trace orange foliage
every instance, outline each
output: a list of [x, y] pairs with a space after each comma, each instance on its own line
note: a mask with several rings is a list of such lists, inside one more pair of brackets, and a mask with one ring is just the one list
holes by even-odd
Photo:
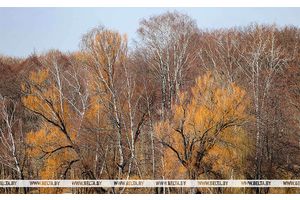
[[[207, 174], [211, 173], [218, 178], [225, 177], [230, 178], [230, 176], [240, 175], [242, 173], [236, 173], [230, 169], [235, 169], [240, 172], [241, 168], [241, 164], [246, 153], [246, 146], [247, 138], [241, 126], [248, 117], [246, 110], [248, 103], [245, 91], [234, 84], [224, 85], [217, 83], [211, 72], [197, 79], [196, 84], [192, 89], [191, 95], [184, 93], [180, 93], [180, 103], [173, 106], [173, 117], [168, 120], [160, 122], [155, 126], [156, 132], [162, 143], [166, 147], [164, 157], [165, 157], [166, 175], [171, 178], [182, 178], [182, 175], [189, 176], [197, 174], [195, 178], [199, 177], [202, 174]], [[180, 163], [179, 165], [174, 163]]]

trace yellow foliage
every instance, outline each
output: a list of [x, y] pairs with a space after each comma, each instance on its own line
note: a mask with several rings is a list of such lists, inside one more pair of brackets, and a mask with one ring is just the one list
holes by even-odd
[[[44, 126], [36, 132], [31, 132], [27, 134], [26, 141], [29, 147], [29, 154], [36, 162], [37, 167], [39, 170], [39, 178], [46, 180], [61, 179], [61, 176], [64, 172], [69, 161], [76, 159], [76, 155], [72, 149], [68, 148], [60, 150], [50, 154], [47, 154], [47, 152], [50, 152], [60, 147], [68, 145], [68, 143], [61, 135], [60, 131], [54, 127], [50, 127]], [[41, 188], [39, 192], [46, 193], [61, 193], [60, 189], [48, 188]]]
[[229, 178], [235, 176], [242, 177], [242, 171], [244, 158], [247, 153], [247, 136], [241, 126], [248, 117], [246, 110], [248, 103], [246, 96], [246, 92], [235, 84], [225, 85], [219, 84], [210, 72], [198, 78], [195, 85], [192, 89], [190, 95], [183, 93], [180, 94], [180, 103], [173, 106], [173, 116], [170, 120], [166, 120], [158, 123], [155, 127], [155, 131], [165, 147], [164, 157], [165, 161], [166, 174], [172, 175], [168, 178], [182, 178], [184, 172], [186, 177], [191, 172], [199, 175], [204, 174], [206, 170], [223, 177]]
[[29, 79], [36, 84], [42, 84], [49, 76], [49, 71], [46, 69], [36, 72], [30, 72]]
[[[45, 69], [38, 72], [31, 72], [29, 79], [30, 83], [29, 88], [24, 88], [22, 89], [26, 89], [27, 95], [22, 98], [22, 101], [25, 106], [36, 113], [39, 113], [47, 119], [57, 124], [61, 125], [61, 120], [62, 120], [66, 129], [68, 129], [68, 133], [71, 140], [76, 141], [76, 126], [77, 120], [74, 116], [74, 112], [63, 98], [60, 98], [60, 94], [58, 89], [54, 83], [50, 83], [51, 78], [49, 75], [48, 70]], [[76, 155], [73, 149], [69, 148], [64, 148], [53, 153], [48, 153], [62, 147], [70, 145], [70, 142], [60, 128], [45, 120], [45, 123], [40, 126], [38, 130], [27, 134], [26, 142], [31, 147], [29, 154], [34, 158], [39, 161], [41, 166], [40, 177], [42, 179], [57, 179], [63, 172], [69, 161], [76, 158]]]

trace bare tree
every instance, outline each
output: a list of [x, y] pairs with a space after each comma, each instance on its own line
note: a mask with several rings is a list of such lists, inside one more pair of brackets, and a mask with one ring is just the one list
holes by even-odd
[[141, 41], [139, 48], [140, 48], [138, 56], [142, 57], [146, 66], [155, 78], [160, 81], [161, 99], [161, 118], [164, 118], [167, 111], [171, 108], [172, 102], [178, 100], [178, 93], [180, 89], [184, 84], [186, 72], [189, 70], [196, 57], [195, 51], [193, 49], [195, 42], [195, 36], [198, 30], [195, 21], [186, 15], [175, 12], [172, 13], [168, 12], [158, 16], [151, 17], [147, 20], [142, 20], [140, 23], [140, 27], [138, 31]]
[[243, 59], [243, 65], [240, 66], [244, 74], [247, 78], [250, 84], [251, 88], [254, 106], [256, 121], [255, 119], [256, 133], [256, 154], [255, 158], [257, 167], [256, 172], [256, 178], [259, 179], [261, 178], [261, 166], [263, 138], [262, 131], [263, 119], [265, 110], [264, 109], [265, 104], [269, 94], [270, 88], [276, 74], [286, 66], [288, 59], [284, 51], [280, 46], [276, 44], [275, 31], [275, 26], [265, 27], [257, 25], [254, 25], [245, 30], [245, 46], [246, 48], [239, 51], [240, 55]]
[[0, 143], [2, 147], [0, 151], [0, 162], [6, 166], [17, 172], [19, 179], [24, 179], [23, 169], [22, 164], [22, 160], [21, 151], [25, 149], [22, 148], [22, 140], [24, 137], [22, 130], [22, 124], [21, 120], [16, 117], [17, 103], [10, 99], [8, 99], [0, 95], [0, 118], [1, 122], [0, 133]]

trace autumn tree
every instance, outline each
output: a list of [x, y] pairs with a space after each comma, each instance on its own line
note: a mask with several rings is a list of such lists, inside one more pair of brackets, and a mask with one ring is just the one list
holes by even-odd
[[[142, 176], [136, 153], [136, 144], [140, 136], [141, 130], [146, 119], [147, 111], [147, 107], [142, 107], [142, 93], [143, 87], [139, 87], [136, 83], [136, 74], [132, 68], [129, 61], [127, 46], [127, 39], [125, 35], [122, 35], [115, 31], [107, 29], [103, 27], [97, 27], [84, 36], [82, 42], [82, 57], [86, 66], [90, 71], [90, 86], [95, 104], [94, 105], [102, 108], [102, 113], [101, 117], [104, 123], [93, 124], [105, 131], [108, 141], [105, 145], [108, 150], [107, 159], [105, 163], [107, 174], [114, 178], [128, 178], [132, 175]], [[118, 173], [114, 172], [117, 168]], [[100, 114], [94, 113], [96, 116]], [[117, 163], [115, 159], [119, 159]]]
[[[270, 119], [275, 115], [269, 116], [269, 110], [273, 108], [268, 106], [269, 101], [272, 97], [271, 92], [275, 87], [276, 80], [280, 79], [280, 72], [285, 73], [285, 69], [292, 58], [287, 52], [284, 42], [279, 42], [280, 34], [283, 30], [273, 25], [264, 25], [253, 24], [246, 27], [232, 28], [228, 29], [216, 30], [211, 33], [204, 33], [200, 35], [201, 47], [198, 55], [201, 66], [204, 66], [204, 71], [212, 69], [219, 79], [225, 82], [235, 82], [245, 87], [251, 99], [251, 105], [248, 109], [255, 115], [256, 120], [249, 124], [248, 132], [255, 132], [256, 138], [256, 150], [254, 158], [256, 167], [253, 177], [259, 179], [265, 176], [262, 168], [262, 162], [269, 162], [269, 159], [264, 159], [264, 152], [266, 148], [269, 148], [266, 142], [270, 128], [272, 123]], [[291, 44], [290, 48], [294, 51], [295, 46]]]
[[117, 135], [117, 139], [119, 155], [118, 154], [119, 160], [118, 166], [119, 170], [119, 176], [123, 173], [123, 169], [125, 164], [123, 141], [124, 134], [122, 128], [121, 114], [119, 108], [119, 103], [117, 93], [116, 79], [117, 65], [121, 65], [125, 58], [127, 49], [127, 42], [125, 38], [116, 32], [104, 29], [103, 27], [99, 27], [86, 34], [83, 38], [83, 47], [88, 53], [87, 63], [92, 69], [95, 76], [95, 89], [99, 95], [99, 97], [104, 97], [104, 103], [108, 103], [108, 108], [110, 111], [112, 125], [116, 131]]
[[[43, 121], [43, 129], [50, 134], [56, 135], [61, 138], [58, 142], [59, 144], [46, 149], [42, 149], [42, 157], [47, 157], [61, 151], [71, 151], [74, 159], [69, 160], [65, 166], [65, 172], [63, 177], [66, 177], [66, 173], [75, 163], [79, 162], [82, 170], [89, 178], [94, 179], [95, 177], [86, 161], [83, 153], [84, 149], [80, 147], [80, 143], [78, 138], [80, 138], [83, 120], [86, 112], [89, 106], [89, 93], [85, 84], [87, 84], [82, 78], [85, 74], [83, 68], [76, 68], [73, 63], [68, 62], [62, 55], [56, 52], [54, 52], [49, 54], [47, 58], [43, 60], [43, 68], [36, 72], [31, 72], [30, 76], [27, 82], [22, 84], [22, 88], [25, 95], [22, 100], [25, 107], [30, 111], [40, 117]], [[43, 146], [43, 144], [38, 145]]]
[[[210, 73], [207, 74], [197, 79], [196, 84], [191, 90], [191, 94], [185, 93], [180, 93], [180, 103], [174, 105], [172, 112], [174, 117], [158, 123], [155, 128], [160, 141], [166, 149], [166, 164], [177, 166], [175, 163], [179, 163], [186, 175], [190, 179], [197, 179], [204, 174], [209, 177], [220, 178], [228, 177], [228, 173], [216, 170], [218, 163], [224, 164], [221, 168], [226, 169], [226, 164], [222, 158], [227, 151], [231, 151], [235, 152], [234, 154], [228, 153], [229, 159], [243, 160], [243, 153], [245, 156], [245, 141], [247, 141], [242, 126], [248, 118], [246, 111], [248, 104], [245, 91], [234, 84], [224, 85], [217, 83], [215, 77]], [[213, 156], [216, 156], [214, 161]]]

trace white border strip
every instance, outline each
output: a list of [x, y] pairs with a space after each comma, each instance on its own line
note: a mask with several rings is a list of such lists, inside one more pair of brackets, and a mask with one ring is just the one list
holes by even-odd
[[153, 0], [149, 1], [137, 0], [0, 0], [0, 6], [5, 7], [92, 7], [96, 6], [101, 7], [295, 7], [300, 6], [300, 1], [294, 0], [225, 0], [227, 1], [221, 0]]
[[237, 188], [244, 188], [265, 187], [288, 188], [294, 187], [296, 188], [300, 188], [300, 180], [0, 180], [0, 187], [10, 188], [13, 187], [28, 187], [41, 188], [45, 187], [50, 188], [67, 188], [90, 187], [100, 187], [107, 188], [116, 187], [139, 188], [146, 188], [167, 187], [171, 187], [204, 188], [210, 187]]

